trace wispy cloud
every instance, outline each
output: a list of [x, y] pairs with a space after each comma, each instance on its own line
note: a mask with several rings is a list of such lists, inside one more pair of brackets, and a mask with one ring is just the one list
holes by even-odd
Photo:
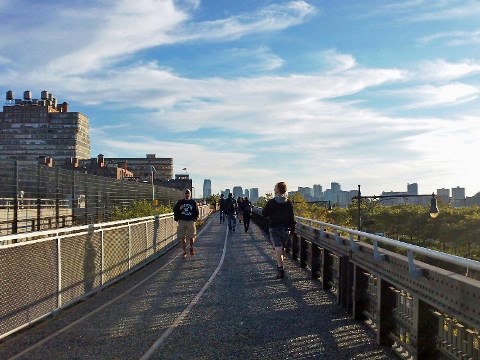
[[480, 3], [476, 0], [438, 0], [434, 2], [425, 0], [410, 0], [408, 1], [390, 1], [376, 8], [358, 16], [359, 17], [377, 17], [381, 16], [394, 15], [397, 21], [419, 22], [422, 21], [439, 21], [452, 19], [469, 18], [476, 18], [480, 13]]
[[399, 96], [412, 100], [405, 108], [413, 109], [433, 107], [458, 105], [464, 103], [472, 101], [478, 98], [480, 91], [478, 87], [473, 86], [461, 83], [452, 83], [444, 85], [438, 86], [429, 85], [425, 85], [396, 90], [390, 92], [391, 95]]
[[435, 60], [425, 61], [420, 64], [418, 71], [415, 75], [416, 79], [431, 81], [450, 81], [480, 73], [480, 61], [478, 61], [467, 59], [457, 63], [448, 62], [442, 59], [437, 59]]
[[471, 32], [463, 31], [457, 31], [436, 33], [428, 36], [425, 36], [419, 39], [419, 43], [424, 44], [429, 44], [435, 42], [440, 42], [444, 43], [448, 46], [456, 46], [473, 45], [480, 44], [480, 30], [470, 31]]
[[311, 16], [316, 13], [316, 9], [311, 5], [304, 1], [291, 1], [284, 4], [274, 4], [247, 14], [232, 16], [224, 19], [186, 24], [183, 30], [176, 34], [176, 41], [190, 41], [200, 39], [209, 40], [233, 40], [247, 35], [281, 30], [292, 26], [299, 25]]

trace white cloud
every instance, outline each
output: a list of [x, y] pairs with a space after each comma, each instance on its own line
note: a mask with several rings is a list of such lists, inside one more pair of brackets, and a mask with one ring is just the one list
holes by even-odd
[[423, 44], [427, 44], [435, 42], [442, 41], [449, 46], [456, 46], [473, 45], [480, 44], [480, 30], [473, 31], [457, 31], [436, 33], [428, 36], [423, 37], [419, 39], [419, 43]]
[[335, 50], [329, 50], [322, 53], [321, 56], [323, 60], [329, 67], [331, 72], [334, 73], [339, 72], [343, 72], [354, 68], [358, 65], [355, 59], [352, 55], [340, 53]]
[[442, 59], [436, 59], [438, 60], [426, 61], [420, 64], [418, 73], [414, 76], [417, 78], [423, 80], [445, 81], [458, 79], [473, 74], [480, 73], [480, 61], [468, 60], [468, 59], [461, 62], [455, 63], [448, 62]]
[[452, 83], [440, 86], [426, 85], [399, 90], [391, 91], [390, 94], [407, 98], [413, 101], [406, 107], [411, 109], [432, 107], [457, 105], [477, 99], [480, 91], [477, 87], [461, 83]]

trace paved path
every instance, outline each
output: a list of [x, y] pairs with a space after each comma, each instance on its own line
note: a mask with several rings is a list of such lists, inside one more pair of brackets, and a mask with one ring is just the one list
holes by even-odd
[[236, 233], [228, 233], [216, 215], [205, 227], [196, 244], [198, 254], [185, 260], [181, 259], [177, 248], [131, 276], [97, 295], [21, 333], [7, 339], [0, 347], [0, 359], [163, 359], [370, 359], [396, 359], [392, 352], [374, 344], [372, 333], [363, 323], [352, 321], [341, 307], [335, 306], [333, 296], [320, 289], [318, 282], [309, 279], [308, 273], [289, 260], [286, 265], [287, 279], [275, 280], [273, 253], [263, 232], [253, 224], [247, 234], [238, 225]]

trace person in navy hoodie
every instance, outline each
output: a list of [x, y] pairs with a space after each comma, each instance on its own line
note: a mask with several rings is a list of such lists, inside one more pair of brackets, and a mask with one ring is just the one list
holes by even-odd
[[267, 202], [265, 206], [262, 210], [262, 215], [268, 219], [270, 239], [275, 250], [277, 263], [277, 273], [276, 278], [280, 279], [285, 277], [283, 257], [284, 251], [288, 244], [290, 233], [295, 231], [295, 219], [294, 215], [293, 204], [287, 197], [287, 186], [285, 182], [279, 182], [274, 186], [275, 197]]

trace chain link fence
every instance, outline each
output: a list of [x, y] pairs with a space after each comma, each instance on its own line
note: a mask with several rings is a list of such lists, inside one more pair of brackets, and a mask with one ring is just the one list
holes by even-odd
[[89, 224], [110, 221], [115, 209], [129, 206], [132, 202], [142, 200], [155, 201], [159, 204], [169, 205], [184, 197], [181, 191], [149, 184], [109, 178], [58, 168], [52, 168], [45, 165], [26, 163], [5, 159], [0, 159], [0, 236], [11, 234]]

